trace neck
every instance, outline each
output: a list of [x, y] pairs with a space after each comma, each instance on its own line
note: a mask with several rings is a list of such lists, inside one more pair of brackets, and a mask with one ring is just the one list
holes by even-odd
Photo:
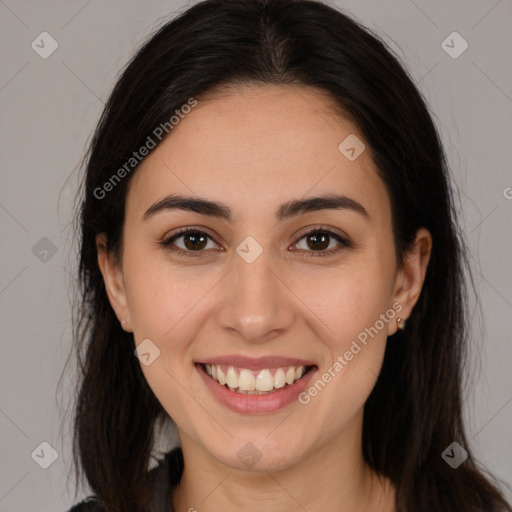
[[394, 486], [386, 478], [381, 478], [366, 465], [362, 456], [361, 434], [362, 430], [362, 414], [339, 436], [320, 446], [314, 448], [294, 465], [282, 471], [246, 471], [230, 468], [211, 456], [201, 444], [195, 442], [183, 432], [179, 431], [184, 460], [184, 471], [179, 485], [173, 491], [174, 511], [179, 512], [185, 511], [212, 512], [220, 510], [224, 512], [238, 511], [257, 512], [264, 510], [275, 512], [294, 510], [353, 512], [363, 510], [370, 512], [395, 512]]

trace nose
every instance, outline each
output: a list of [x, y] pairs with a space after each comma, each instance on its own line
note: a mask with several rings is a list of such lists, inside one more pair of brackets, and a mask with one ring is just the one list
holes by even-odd
[[288, 288], [276, 265], [272, 264], [270, 255], [265, 250], [253, 263], [248, 263], [238, 255], [234, 255], [234, 266], [227, 276], [223, 284], [222, 294], [217, 310], [217, 320], [222, 329], [233, 335], [252, 343], [263, 343], [284, 334], [294, 322], [293, 295]]

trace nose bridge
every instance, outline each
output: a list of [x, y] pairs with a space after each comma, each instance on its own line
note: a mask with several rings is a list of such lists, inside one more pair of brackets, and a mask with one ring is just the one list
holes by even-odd
[[236, 331], [240, 337], [253, 342], [264, 341], [277, 331], [282, 331], [288, 328], [293, 320], [293, 310], [283, 284], [274, 274], [271, 250], [258, 250], [253, 241], [249, 240], [240, 244], [234, 257], [233, 268], [227, 281], [218, 311], [218, 320], [222, 328], [232, 331]]

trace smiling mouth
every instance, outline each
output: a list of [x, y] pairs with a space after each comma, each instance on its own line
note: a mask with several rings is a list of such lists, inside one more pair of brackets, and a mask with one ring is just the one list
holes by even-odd
[[248, 395], [267, 395], [288, 387], [300, 380], [313, 369], [317, 367], [313, 365], [309, 366], [300, 365], [292, 366], [286, 366], [275, 368], [266, 368], [259, 370], [253, 370], [232, 366], [203, 363], [200, 363], [204, 370], [210, 377], [221, 385], [236, 393]]

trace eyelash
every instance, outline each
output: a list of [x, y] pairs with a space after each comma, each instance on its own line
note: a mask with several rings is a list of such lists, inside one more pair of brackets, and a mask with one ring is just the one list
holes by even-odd
[[[317, 227], [301, 235], [300, 237], [294, 245], [298, 243], [303, 239], [309, 236], [319, 234], [325, 234], [339, 242], [339, 245], [334, 249], [318, 251], [308, 250], [310, 251], [305, 251], [307, 257], [324, 257], [332, 255], [347, 247], [352, 247], [351, 242], [340, 235], [325, 228], [321, 227]], [[186, 228], [182, 228], [160, 242], [158, 243], [166, 249], [176, 254], [181, 257], [204, 257], [205, 250], [198, 251], [182, 250], [184, 249], [174, 247], [172, 242], [188, 233], [192, 233], [204, 235], [216, 243], [214, 239], [207, 233], [198, 229], [187, 227]]]

